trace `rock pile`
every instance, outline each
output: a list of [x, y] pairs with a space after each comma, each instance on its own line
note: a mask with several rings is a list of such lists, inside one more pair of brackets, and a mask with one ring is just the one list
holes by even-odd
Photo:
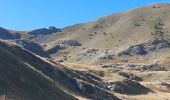
[[86, 49], [84, 50], [77, 55], [76, 60], [79, 61], [83, 59], [92, 58], [96, 57], [97, 56], [99, 52], [102, 52], [98, 50], [100, 49]]
[[70, 47], [81, 46], [81, 43], [79, 41], [75, 40], [60, 40], [56, 42], [56, 44], [64, 47]]
[[164, 48], [169, 48], [170, 46], [170, 44], [166, 41], [162, 39], [152, 39], [154, 40], [150, 40], [144, 43], [139, 44], [137, 45], [131, 46], [127, 49], [117, 54], [120, 56], [123, 55], [132, 55], [130, 56], [137, 55], [146, 55], [146, 54], [160, 50]]
[[78, 54], [76, 58], [77, 60], [78, 61], [83, 59], [94, 58], [98, 60], [99, 59], [105, 59], [109, 60], [113, 59], [114, 53], [113, 51], [103, 50], [96, 49], [90, 48], [86, 49], [83, 50], [83, 51]]
[[106, 51], [104, 52], [98, 56], [98, 59], [105, 59], [109, 60], [113, 59], [114, 54], [115, 55], [113, 51]]

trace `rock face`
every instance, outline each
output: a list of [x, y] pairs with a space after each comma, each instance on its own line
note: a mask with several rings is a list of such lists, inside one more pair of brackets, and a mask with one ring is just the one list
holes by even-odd
[[145, 94], [149, 92], [151, 92], [151, 90], [145, 87], [139, 83], [138, 82], [125, 79], [126, 80], [121, 81], [113, 82], [106, 83], [106, 88], [108, 88], [108, 89], [118, 93], [125, 94], [131, 94], [135, 95], [140, 94]]
[[34, 30], [26, 32], [28, 34], [36, 36], [39, 35], [46, 35], [55, 33], [60, 32], [61, 32], [61, 29], [57, 28], [56, 28], [52, 26], [53, 27], [39, 29]]
[[162, 39], [152, 39], [154, 40], [150, 40], [144, 43], [139, 44], [137, 45], [131, 46], [127, 49], [117, 54], [120, 56], [123, 55], [132, 55], [130, 56], [137, 55], [146, 55], [146, 54], [160, 50], [164, 48], [169, 48], [170, 46], [170, 44], [166, 41]]

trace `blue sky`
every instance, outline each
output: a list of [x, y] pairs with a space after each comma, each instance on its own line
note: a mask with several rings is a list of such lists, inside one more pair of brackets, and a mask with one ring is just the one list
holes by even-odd
[[160, 2], [170, 2], [170, 0], [0, 0], [0, 26], [5, 28], [21, 30], [26, 30], [38, 28], [47, 27], [52, 25], [58, 27], [63, 27], [74, 24], [86, 22], [94, 20], [103, 16], [105, 16], [118, 12], [133, 9], [142, 6]]

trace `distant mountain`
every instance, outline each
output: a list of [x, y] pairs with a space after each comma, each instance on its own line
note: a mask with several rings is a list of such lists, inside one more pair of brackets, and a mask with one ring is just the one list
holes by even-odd
[[57, 28], [53, 26], [48, 27], [50, 28], [45, 28], [37, 29], [25, 32], [28, 34], [36, 36], [39, 35], [46, 35], [55, 33], [60, 32], [61, 32], [61, 29]]
[[4, 28], [0, 27], [0, 39], [17, 39], [21, 38], [20, 32], [19, 34], [17, 31], [8, 30]]
[[27, 37], [32, 37], [30, 38], [29, 39], [33, 38], [32, 39], [36, 36], [43, 35], [47, 35], [59, 32], [61, 32], [61, 29], [57, 28], [53, 26], [51, 26], [48, 28], [34, 29], [35, 30], [25, 31], [21, 31], [11, 30], [0, 27], [0, 32], [1, 36], [0, 34], [0, 39], [27, 39], [29, 38]]
[[24, 48], [34, 53], [43, 57], [48, 57], [48, 58], [50, 57], [43, 49], [40, 45], [35, 42], [41, 43], [40, 42], [40, 41], [44, 41], [48, 38], [47, 37], [55, 33], [60, 32], [61, 32], [61, 29], [57, 28], [53, 27], [55, 26], [50, 26], [49, 28], [33, 29], [35, 30], [27, 31], [22, 31], [10, 30], [0, 27], [0, 39], [8, 40], [12, 40], [13, 41]]

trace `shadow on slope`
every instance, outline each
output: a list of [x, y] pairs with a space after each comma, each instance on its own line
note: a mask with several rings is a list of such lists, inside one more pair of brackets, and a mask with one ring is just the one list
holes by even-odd
[[[58, 88], [54, 82], [49, 79], [44, 75], [40, 72], [34, 69], [28, 62], [24, 62], [24, 59], [28, 59], [26, 57], [22, 59], [19, 58], [20, 55], [17, 56], [13, 53], [16, 51], [23, 53], [22, 51], [25, 51], [20, 48], [13, 46], [9, 46], [1, 42], [0, 45], [0, 93], [1, 95], [5, 95], [8, 98], [16, 100], [59, 100], [57, 99], [66, 100], [74, 100], [75, 98], [67, 94]], [[9, 51], [11, 47], [13, 51], [14, 52]]]
[[45, 51], [43, 49], [39, 44], [32, 42], [21, 40], [15, 40], [15, 43], [21, 46], [27, 50], [28, 50], [40, 56], [50, 58], [49, 54]]

